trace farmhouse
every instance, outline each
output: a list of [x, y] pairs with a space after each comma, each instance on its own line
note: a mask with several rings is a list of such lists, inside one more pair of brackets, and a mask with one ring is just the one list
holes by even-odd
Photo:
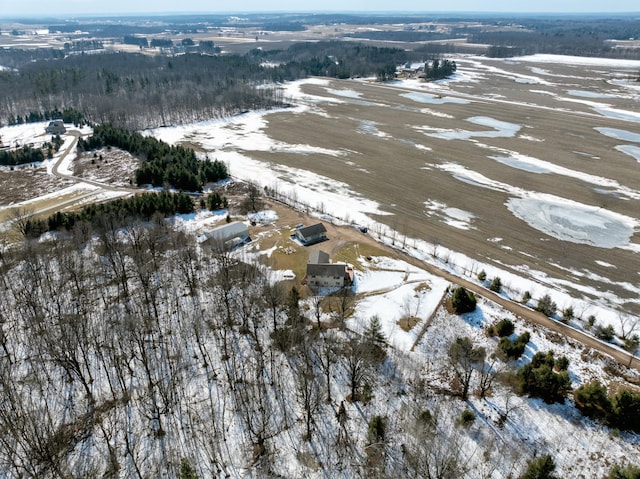
[[66, 134], [66, 129], [62, 120], [53, 120], [55, 121], [51, 121], [45, 131], [49, 134], [56, 135]]
[[327, 239], [326, 235], [327, 231], [325, 227], [321, 222], [317, 224], [300, 228], [295, 231], [295, 236], [302, 244], [306, 246], [314, 244], [323, 241]]
[[243, 222], [233, 222], [212, 229], [204, 233], [206, 239], [202, 244], [213, 249], [220, 250], [229, 250], [241, 243], [248, 242], [250, 239], [248, 227]]
[[349, 269], [346, 264], [333, 264], [329, 262], [329, 255], [322, 251], [318, 250], [310, 253], [309, 261], [307, 265], [306, 278], [306, 283], [312, 288], [316, 287], [333, 288], [341, 288], [346, 285], [351, 284], [352, 280]]

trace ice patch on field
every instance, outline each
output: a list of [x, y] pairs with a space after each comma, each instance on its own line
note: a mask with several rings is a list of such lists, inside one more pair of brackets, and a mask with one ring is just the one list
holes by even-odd
[[603, 127], [596, 127], [595, 130], [606, 136], [616, 139], [633, 142], [640, 142], [640, 134], [631, 132], [626, 130], [613, 128]]
[[346, 89], [338, 89], [326, 88], [327, 92], [333, 95], [347, 98], [358, 99], [360, 98], [362, 94], [361, 93], [354, 90]]
[[428, 200], [424, 204], [428, 211], [426, 212], [427, 216], [438, 216], [442, 221], [450, 226], [460, 229], [467, 230], [472, 229], [471, 223], [476, 216], [472, 213], [458, 208], [450, 207], [444, 203], [432, 200]]
[[450, 97], [446, 96], [439, 96], [427, 93], [412, 92], [410, 93], [404, 93], [400, 94], [400, 96], [411, 100], [420, 103], [434, 104], [439, 105], [447, 103], [464, 104], [469, 104], [470, 101], [459, 98]]
[[640, 113], [632, 111], [626, 110], [617, 109], [608, 107], [600, 107], [595, 109], [595, 111], [604, 116], [608, 118], [632, 122], [640, 123]]
[[616, 98], [616, 96], [614, 95], [596, 92], [587, 91], [583, 90], [569, 90], [566, 92], [570, 95], [585, 98], [601, 99]]
[[517, 198], [512, 198], [507, 201], [507, 207], [516, 216], [534, 228], [560, 240], [606, 248], [627, 246], [634, 231], [634, 224], [632, 219], [607, 210], [582, 204], [566, 199], [544, 195], [538, 195], [533, 197]]
[[636, 161], [640, 162], [640, 146], [630, 145], [619, 145], [621, 146], [616, 146], [615, 149], [623, 153], [633, 157]]
[[479, 116], [466, 119], [466, 121], [482, 126], [493, 128], [490, 130], [475, 131], [456, 129], [439, 129], [427, 127], [417, 127], [417, 129], [427, 131], [427, 135], [432, 137], [449, 140], [468, 140], [472, 138], [495, 138], [514, 137], [522, 127], [517, 124], [501, 121], [489, 117]]

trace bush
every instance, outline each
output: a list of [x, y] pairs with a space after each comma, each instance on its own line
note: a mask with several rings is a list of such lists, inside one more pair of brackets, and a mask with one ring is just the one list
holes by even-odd
[[520, 394], [527, 394], [533, 397], [538, 397], [542, 399], [547, 403], [551, 403], [558, 402], [563, 403], [566, 395], [571, 389], [571, 382], [568, 374], [565, 370], [557, 373], [554, 370], [556, 363], [552, 352], [544, 353], [539, 352], [533, 357], [531, 363], [524, 365], [517, 371], [518, 387]]
[[524, 353], [526, 346], [530, 339], [530, 335], [527, 331], [521, 335], [514, 341], [507, 337], [503, 337], [500, 341], [498, 347], [499, 347], [500, 355], [503, 360], [518, 359]]
[[483, 270], [481, 270], [478, 274], [477, 278], [480, 282], [484, 282], [486, 280], [486, 276], [487, 276], [485, 271]]
[[475, 421], [476, 417], [475, 413], [469, 409], [465, 409], [461, 414], [460, 418], [458, 419], [457, 423], [463, 427], [468, 427], [472, 425]]
[[524, 473], [520, 477], [520, 479], [554, 479], [558, 476], [553, 475], [556, 467], [552, 457], [549, 455], [544, 455], [536, 459], [529, 460], [527, 463], [527, 468]]
[[370, 420], [368, 428], [368, 440], [369, 444], [372, 444], [384, 442], [386, 431], [386, 419], [381, 416], [377, 415]]
[[476, 299], [473, 293], [468, 291], [462, 287], [457, 287], [452, 294], [451, 303], [453, 310], [457, 314], [462, 314], [474, 311], [476, 307]]
[[593, 418], [607, 420], [612, 412], [612, 405], [607, 393], [607, 388], [596, 380], [581, 386], [574, 392], [574, 400], [578, 409], [586, 416]]
[[594, 335], [600, 340], [609, 341], [613, 340], [615, 336], [615, 331], [613, 326], [609, 325], [605, 327], [601, 326], [602, 325], [597, 325], [593, 330]]
[[538, 300], [538, 303], [535, 309], [549, 317], [553, 316], [555, 313], [557, 308], [556, 303], [552, 301], [551, 297], [547, 294]]
[[573, 308], [570, 306], [563, 310], [562, 315], [562, 321], [564, 322], [568, 322], [574, 318], [574, 312]]
[[522, 302], [522, 303], [526, 303], [531, 300], [531, 295], [529, 291], [525, 291], [523, 295]]
[[508, 319], [501, 319], [495, 326], [495, 333], [500, 337], [510, 336], [514, 331], [514, 324]]
[[499, 277], [495, 277], [492, 281], [489, 287], [490, 290], [494, 292], [498, 293], [501, 291], [502, 285], [501, 280]]
[[615, 465], [611, 470], [609, 474], [608, 479], [640, 479], [640, 467], [633, 465], [628, 465], [624, 467], [617, 465]]

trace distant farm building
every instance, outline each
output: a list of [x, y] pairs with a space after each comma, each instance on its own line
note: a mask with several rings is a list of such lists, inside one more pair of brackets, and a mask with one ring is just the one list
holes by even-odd
[[204, 233], [206, 238], [203, 245], [216, 250], [229, 250], [238, 245], [250, 241], [250, 237], [248, 228], [243, 222], [232, 222], [212, 229]]
[[55, 121], [51, 121], [45, 131], [49, 134], [56, 135], [61, 135], [66, 133], [66, 129], [62, 120], [53, 120]]
[[306, 272], [306, 283], [312, 288], [341, 288], [352, 283], [353, 279], [352, 276], [353, 270], [345, 264], [334, 264], [329, 262], [329, 255], [322, 251], [318, 250], [311, 253], [309, 259]]
[[295, 236], [302, 244], [306, 246], [314, 244], [323, 241], [327, 239], [326, 235], [327, 231], [325, 227], [321, 222], [317, 224], [313, 225], [296, 229]]

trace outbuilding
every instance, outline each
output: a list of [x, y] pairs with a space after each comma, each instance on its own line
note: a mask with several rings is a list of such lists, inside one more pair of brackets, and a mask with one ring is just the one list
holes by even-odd
[[243, 222], [232, 222], [227, 224], [216, 227], [204, 233], [206, 238], [202, 245], [218, 250], [227, 250], [231, 249], [239, 244], [250, 241], [249, 229]]
[[61, 135], [66, 133], [66, 129], [62, 120], [55, 120], [50, 122], [45, 131], [48, 134], [57, 135]]
[[327, 240], [327, 231], [323, 223], [319, 223], [313, 225], [296, 229], [295, 236], [302, 244], [306, 246], [314, 244], [323, 241]]

